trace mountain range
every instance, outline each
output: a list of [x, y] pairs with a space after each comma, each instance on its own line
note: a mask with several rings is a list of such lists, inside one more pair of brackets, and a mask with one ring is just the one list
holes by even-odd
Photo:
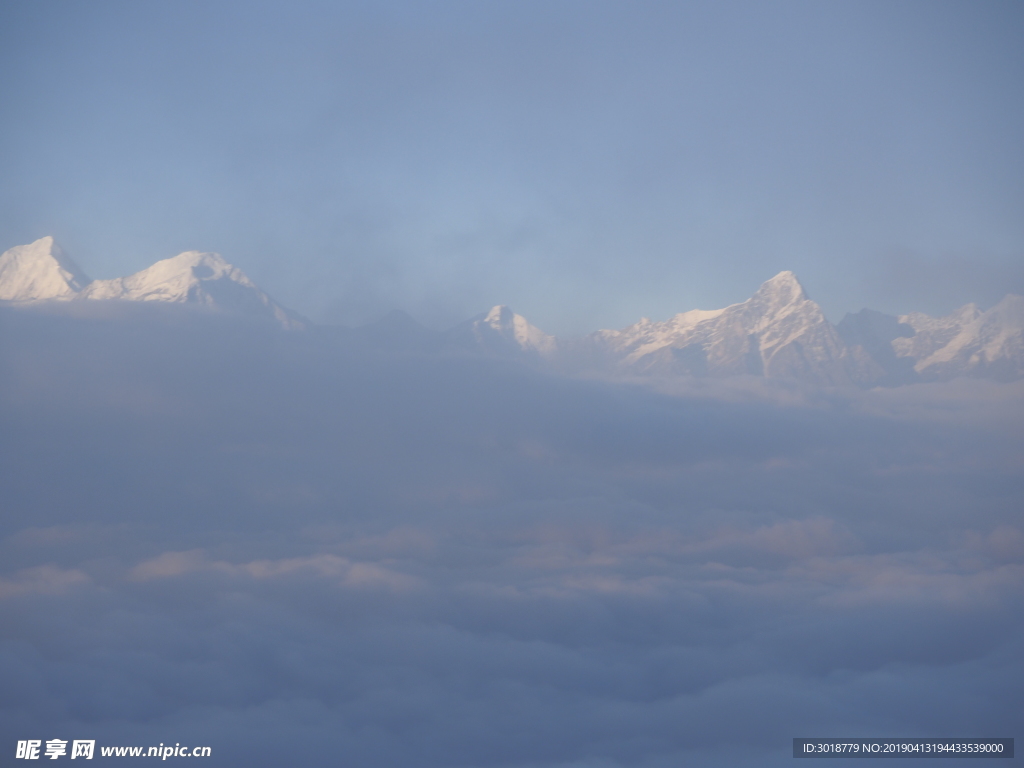
[[[837, 326], [830, 323], [791, 271], [783, 271], [763, 284], [749, 300], [720, 309], [686, 311], [659, 323], [646, 318], [622, 330], [600, 330], [582, 338], [556, 339], [502, 305], [443, 332], [430, 331], [400, 311], [348, 333], [371, 347], [432, 352], [448, 350], [523, 361], [565, 373], [650, 377], [723, 377], [740, 375], [795, 380], [822, 386], [892, 386], [966, 376], [1013, 380], [1024, 377], [1024, 297], [1009, 295], [985, 312], [971, 303], [939, 319], [919, 313], [895, 316], [866, 309], [847, 315]], [[311, 325], [307, 319], [275, 302], [238, 269], [217, 254], [188, 251], [129, 276], [107, 280], [91, 280], [48, 236], [30, 244], [13, 248], [0, 255], [0, 300], [17, 304], [76, 301], [167, 302], [270, 321], [287, 330], [304, 330]]]
[[157, 262], [148, 268], [126, 277], [104, 280], [91, 280], [55, 243], [52, 237], [44, 237], [28, 245], [14, 247], [0, 255], [0, 300], [22, 303], [51, 300], [66, 301], [93, 300], [160, 302], [196, 305], [217, 311], [268, 319], [291, 331], [305, 328], [309, 323], [305, 318], [275, 302], [252, 282], [242, 271], [225, 261], [219, 254], [190, 251]]

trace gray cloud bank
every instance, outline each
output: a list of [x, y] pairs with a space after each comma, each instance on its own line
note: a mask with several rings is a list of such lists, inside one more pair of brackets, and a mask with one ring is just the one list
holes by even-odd
[[446, 353], [374, 352], [329, 329], [295, 335], [172, 307], [98, 305], [0, 309], [0, 552], [0, 728], [4, 750], [24, 738], [95, 738], [99, 743], [212, 745], [210, 765], [641, 766], [789, 764], [793, 736], [1013, 736], [1024, 716], [1024, 526], [1023, 522], [1024, 384], [965, 380], [868, 391], [818, 390], [754, 379], [637, 384], [562, 378], [511, 362]]

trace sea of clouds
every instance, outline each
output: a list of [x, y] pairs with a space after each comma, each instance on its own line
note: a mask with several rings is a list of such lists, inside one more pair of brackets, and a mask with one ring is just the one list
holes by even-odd
[[1024, 706], [1024, 385], [967, 380], [869, 391], [819, 390], [749, 379], [645, 382], [569, 379], [491, 358], [367, 350], [326, 329], [291, 334], [166, 307], [0, 308], [0, 750], [13, 750], [17, 739], [96, 739], [98, 745], [211, 745], [210, 765], [508, 766], [518, 768], [789, 765], [793, 736], [1019, 736]]

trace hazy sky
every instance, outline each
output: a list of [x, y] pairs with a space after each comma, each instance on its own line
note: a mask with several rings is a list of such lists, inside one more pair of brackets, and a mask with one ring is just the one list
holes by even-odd
[[52, 233], [93, 277], [121, 276], [186, 249], [218, 250], [282, 302], [319, 320], [355, 324], [397, 307], [438, 328], [506, 302], [551, 333], [569, 334], [743, 300], [766, 278], [792, 268], [833, 320], [864, 306], [890, 311], [944, 312], [969, 300], [988, 306], [1008, 291], [1024, 293], [1024, 10], [1020, 2], [676, 3], [525, 2], [327, 3], [179, 2], [4, 2], [0, 10], [0, 250]]

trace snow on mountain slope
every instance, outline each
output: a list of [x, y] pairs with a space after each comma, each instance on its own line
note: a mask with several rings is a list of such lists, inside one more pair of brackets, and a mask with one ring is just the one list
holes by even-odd
[[893, 316], [867, 310], [846, 316], [838, 326], [841, 336], [851, 349], [863, 349], [887, 374], [872, 383], [893, 385], [924, 381], [946, 380], [962, 375], [1008, 380], [1024, 377], [1024, 298], [1009, 294], [998, 304], [983, 313], [973, 304], [966, 305], [945, 316], [935, 318], [921, 313]]
[[54, 242], [53, 238], [48, 236], [27, 245], [13, 247], [0, 255], [0, 300], [24, 302], [40, 300], [73, 298], [90, 281], [82, 271]]
[[909, 358], [918, 361], [928, 357], [945, 346], [962, 332], [964, 328], [978, 319], [981, 313], [974, 304], [968, 304], [946, 316], [934, 318], [922, 313], [913, 313], [899, 316], [899, 322], [913, 329], [913, 335], [893, 340], [893, 349], [898, 357]]
[[818, 305], [809, 299], [793, 272], [780, 273], [762, 285], [750, 300], [718, 310], [695, 310], [679, 314], [662, 323], [645, 319], [621, 331], [600, 331], [589, 338], [589, 345], [605, 349], [605, 357], [616, 360], [620, 368], [639, 374], [677, 374], [723, 376], [740, 374], [761, 375], [771, 378], [798, 378], [822, 384], [848, 383], [852, 376], [850, 355], [835, 329], [827, 320]]
[[[530, 324], [525, 318], [500, 305], [445, 332], [429, 331], [400, 313], [355, 333], [366, 344], [430, 353], [453, 347], [493, 356], [544, 363], [566, 372], [590, 371], [604, 374], [713, 376], [749, 375], [798, 380], [817, 385], [896, 385], [971, 376], [1008, 380], [1024, 378], [1024, 297], [1010, 295], [984, 313], [971, 303], [938, 319], [919, 313], [894, 316], [868, 310], [846, 316], [837, 327], [830, 324], [791, 271], [784, 271], [767, 281], [746, 301], [720, 309], [686, 311], [660, 323], [645, 318], [623, 330], [601, 330], [582, 339], [560, 341]], [[276, 303], [242, 272], [215, 253], [187, 251], [127, 277], [93, 281], [47, 236], [30, 244], [14, 247], [0, 255], [0, 300], [21, 303], [50, 300], [160, 302], [202, 306], [217, 311], [269, 320], [289, 330], [308, 327], [305, 319]]]
[[190, 251], [161, 261], [129, 277], [91, 281], [55, 244], [52, 237], [45, 237], [29, 245], [14, 247], [0, 255], [0, 300], [27, 302], [53, 299], [80, 300], [157, 301], [199, 305], [219, 311], [269, 319], [288, 329], [304, 328], [308, 323], [301, 316], [277, 304], [240, 270], [227, 262], [219, 254]]
[[595, 340], [602, 342], [611, 350], [623, 357], [626, 362], [632, 363], [667, 346], [683, 347], [699, 334], [698, 330], [704, 322], [718, 317], [726, 310], [701, 310], [697, 309], [678, 314], [663, 323], [654, 322], [647, 318], [642, 318], [639, 322], [620, 331], [608, 330], [597, 331], [594, 335]]
[[[1010, 380], [1024, 376], [1024, 297], [1010, 294], [989, 310], [979, 313], [973, 305], [968, 305], [947, 318], [939, 318], [934, 325], [955, 317], [966, 321], [957, 323], [949, 322], [944, 325], [957, 332], [944, 345], [917, 359], [914, 368], [925, 379], [946, 379], [961, 375], [979, 375], [991, 378]], [[908, 316], [916, 319], [923, 316]]]
[[558, 347], [556, 339], [530, 324], [523, 316], [516, 314], [506, 306], [498, 305], [487, 312], [457, 326], [447, 333], [449, 342], [461, 347], [479, 350], [501, 356], [523, 356], [549, 359], [557, 355]]
[[305, 328], [306, 323], [300, 316], [276, 303], [253, 283], [242, 271], [225, 261], [219, 254], [188, 251], [171, 258], [159, 261], [146, 269], [127, 277], [93, 281], [81, 291], [81, 298], [103, 300], [154, 301], [198, 304], [219, 310], [238, 314], [271, 318], [287, 329]]

